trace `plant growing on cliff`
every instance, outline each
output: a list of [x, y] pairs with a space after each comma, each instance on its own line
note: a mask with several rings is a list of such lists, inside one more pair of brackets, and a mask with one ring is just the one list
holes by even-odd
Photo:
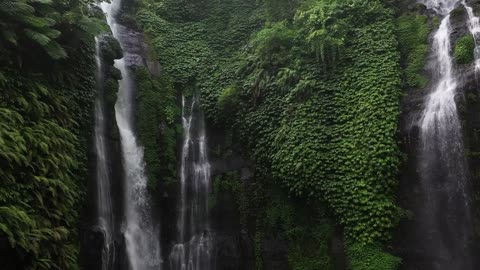
[[454, 57], [457, 63], [460, 64], [467, 64], [471, 63], [474, 59], [475, 42], [472, 36], [470, 35], [465, 35], [458, 39], [455, 44], [454, 53]]
[[67, 53], [64, 47], [58, 40], [63, 35], [65, 36], [67, 32], [75, 34], [77, 38], [84, 38], [85, 41], [91, 40], [95, 34], [100, 32], [102, 28], [102, 22], [90, 16], [86, 5], [93, 2], [92, 0], [67, 4], [62, 1], [56, 0], [2, 0], [0, 4], [0, 49], [15, 49], [17, 54], [21, 54], [24, 50], [28, 50], [31, 45], [28, 43], [32, 42], [44, 50], [51, 58], [56, 59], [65, 58]]
[[399, 46], [402, 58], [402, 62], [404, 74], [404, 82], [407, 87], [418, 87], [422, 88], [426, 86], [427, 82], [426, 77], [422, 74], [425, 66], [428, 53], [428, 36], [431, 30], [428, 24], [428, 19], [426, 15], [410, 14], [404, 14], [397, 19], [397, 33], [399, 40]]

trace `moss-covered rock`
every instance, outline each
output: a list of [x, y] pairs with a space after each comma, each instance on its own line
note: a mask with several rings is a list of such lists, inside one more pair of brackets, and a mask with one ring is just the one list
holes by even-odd
[[427, 78], [424, 73], [423, 70], [425, 66], [428, 53], [428, 36], [432, 28], [428, 24], [428, 19], [426, 15], [422, 15], [415, 13], [411, 13], [409, 14], [404, 14], [397, 18], [397, 34], [402, 58], [403, 76], [404, 84], [408, 87], [417, 87], [422, 88], [426, 86], [427, 82]]
[[455, 61], [456, 59], [457, 64], [468, 64], [472, 62], [473, 62], [474, 58], [475, 42], [472, 36], [470, 35], [465, 35], [458, 39], [455, 44], [454, 55]]

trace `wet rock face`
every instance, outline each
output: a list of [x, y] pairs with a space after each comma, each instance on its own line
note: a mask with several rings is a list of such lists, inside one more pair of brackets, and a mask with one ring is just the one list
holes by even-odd
[[124, 26], [119, 26], [119, 35], [120, 43], [123, 45], [124, 57], [127, 66], [144, 66], [144, 55], [146, 55], [146, 46], [143, 40], [143, 34], [135, 31]]
[[215, 246], [217, 247], [215, 252], [216, 262], [216, 269], [221, 270], [247, 270], [254, 269], [255, 263], [253, 253], [253, 248], [252, 243], [247, 234], [243, 232], [237, 232], [235, 233], [220, 233], [215, 235]]
[[467, 22], [468, 20], [468, 15], [466, 10], [464, 6], [459, 3], [454, 10], [450, 13], [452, 31], [451, 38], [452, 43], [451, 45], [452, 49], [455, 48], [455, 42], [460, 38], [466, 35], [472, 35], [469, 31]]
[[110, 34], [105, 34], [98, 37], [100, 49], [100, 54], [104, 63], [109, 65], [113, 65], [115, 59], [119, 59], [123, 57], [123, 54], [118, 41]]
[[93, 226], [86, 230], [83, 235], [82, 240], [85, 246], [89, 246], [83, 250], [84, 262], [83, 267], [94, 270], [102, 268], [102, 251], [105, 241], [105, 237], [102, 229], [97, 226]]

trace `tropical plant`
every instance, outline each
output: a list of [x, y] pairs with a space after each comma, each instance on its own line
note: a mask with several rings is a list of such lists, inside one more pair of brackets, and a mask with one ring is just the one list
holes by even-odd
[[295, 15], [294, 22], [297, 27], [300, 28], [305, 40], [311, 47], [311, 49], [324, 64], [330, 63], [334, 64], [336, 59], [340, 57], [341, 51], [345, 43], [348, 26], [347, 22], [341, 17], [342, 9], [340, 5], [335, 1], [313, 1], [315, 2], [303, 10], [299, 10]]
[[0, 2], [0, 48], [15, 48], [18, 55], [24, 50], [28, 50], [32, 47], [30, 43], [32, 42], [44, 50], [52, 59], [59, 59], [67, 57], [67, 53], [63, 44], [59, 41], [61, 36], [65, 36], [70, 31], [77, 34], [78, 37], [91, 40], [95, 34], [100, 32], [102, 28], [100, 20], [90, 17], [89, 8], [86, 4], [90, 3], [91, 1], [74, 2], [76, 5], [66, 4], [62, 1], [56, 0], [4, 0]]

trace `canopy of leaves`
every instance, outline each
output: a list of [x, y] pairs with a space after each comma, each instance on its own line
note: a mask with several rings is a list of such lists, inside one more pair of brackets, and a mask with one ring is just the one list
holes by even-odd
[[2, 94], [0, 98], [0, 175], [2, 181], [0, 188], [0, 240], [3, 244], [0, 248], [0, 260], [4, 269], [78, 269], [78, 261], [79, 245], [77, 235], [77, 229], [82, 200], [85, 194], [85, 181], [87, 168], [87, 143], [92, 125], [92, 107], [95, 94], [95, 66], [93, 44], [79, 44], [66, 62], [54, 61], [50, 63], [40, 62], [36, 64], [38, 68], [43, 68], [42, 72], [32, 72], [21, 69], [16, 65], [2, 66], [0, 70], [0, 87]]
[[97, 34], [102, 28], [102, 22], [98, 19], [92, 17], [91, 10], [87, 5], [95, 1], [72, 1], [50, 0], [4, 0], [0, 2], [0, 50], [13, 50], [18, 57], [26, 53], [33, 48], [39, 47], [53, 59], [59, 59], [67, 57], [67, 52], [61, 40], [72, 39], [83, 39], [84, 42], [91, 42], [93, 35]]

